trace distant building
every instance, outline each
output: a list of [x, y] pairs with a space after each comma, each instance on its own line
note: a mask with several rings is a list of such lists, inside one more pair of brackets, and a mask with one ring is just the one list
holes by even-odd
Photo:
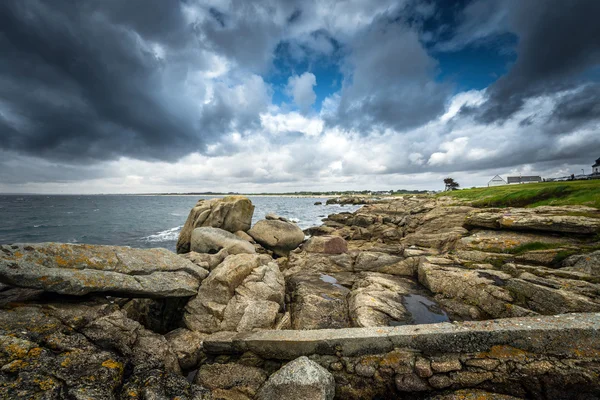
[[509, 177], [507, 178], [508, 184], [518, 184], [525, 183], [542, 182], [542, 178], [539, 176], [518, 176], [516, 177]]
[[496, 175], [489, 181], [487, 187], [496, 186], [506, 185], [507, 183], [503, 178], [498, 175]]
[[598, 158], [595, 163], [592, 167], [592, 174], [600, 174], [600, 158]]

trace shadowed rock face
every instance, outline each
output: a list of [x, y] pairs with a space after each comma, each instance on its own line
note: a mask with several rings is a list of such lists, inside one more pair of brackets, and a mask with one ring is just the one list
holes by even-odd
[[206, 277], [207, 271], [165, 249], [150, 249], [146, 250], [115, 246], [79, 245], [51, 243], [4, 245], [0, 247], [0, 281], [15, 286], [39, 289], [50, 292], [72, 295], [82, 295], [101, 292], [143, 297], [187, 297], [195, 294], [202, 279]]
[[190, 245], [192, 232], [195, 228], [202, 227], [210, 227], [219, 228], [232, 233], [239, 231], [246, 231], [250, 229], [254, 208], [250, 200], [242, 196], [226, 196], [228, 197], [205, 200], [199, 200], [195, 207], [191, 211], [180, 233], [177, 244], [177, 253], [186, 253], [190, 251]]

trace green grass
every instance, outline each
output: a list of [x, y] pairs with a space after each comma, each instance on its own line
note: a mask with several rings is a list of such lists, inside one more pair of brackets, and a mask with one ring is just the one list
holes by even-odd
[[550, 182], [523, 184], [459, 190], [440, 194], [437, 196], [447, 196], [468, 201], [475, 207], [535, 207], [545, 205], [584, 205], [600, 209], [600, 180], [583, 181]]

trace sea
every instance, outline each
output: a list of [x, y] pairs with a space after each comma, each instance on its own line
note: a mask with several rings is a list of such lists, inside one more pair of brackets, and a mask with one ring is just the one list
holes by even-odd
[[[177, 239], [191, 209], [199, 199], [215, 198], [221, 196], [163, 195], [0, 195], [0, 244], [52, 242], [116, 245], [144, 248], [162, 247], [174, 251]], [[323, 224], [321, 220], [331, 214], [347, 211], [351, 212], [357, 210], [360, 206], [344, 205], [325, 205], [326, 198], [270, 196], [248, 196], [255, 206], [253, 223], [264, 218], [267, 213], [273, 213], [287, 218], [296, 223], [302, 229]], [[320, 201], [323, 205], [314, 205]]]

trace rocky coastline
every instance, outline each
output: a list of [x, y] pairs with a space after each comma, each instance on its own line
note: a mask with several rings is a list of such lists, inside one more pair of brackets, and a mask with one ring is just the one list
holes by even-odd
[[292, 222], [272, 214], [252, 225], [254, 205], [242, 195], [199, 201], [191, 211], [177, 241], [177, 254], [161, 249], [140, 250], [125, 247], [50, 243], [0, 245], [0, 399], [394, 399], [515, 399], [526, 398], [596, 399], [600, 390], [600, 211], [590, 207], [478, 208], [465, 201], [445, 197], [411, 196], [388, 198], [335, 198], [335, 204], [365, 204], [357, 212], [332, 214], [321, 225], [303, 231]]

